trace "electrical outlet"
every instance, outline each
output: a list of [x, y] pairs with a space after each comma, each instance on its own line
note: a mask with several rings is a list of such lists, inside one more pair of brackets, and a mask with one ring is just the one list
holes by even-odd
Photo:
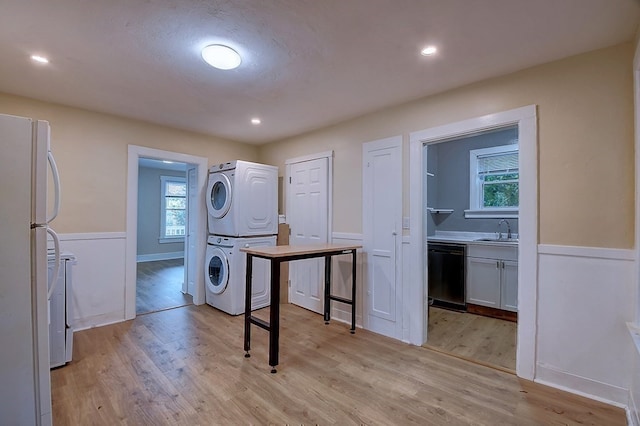
[[402, 222], [402, 228], [405, 229], [410, 229], [410, 218], [408, 217], [403, 217]]

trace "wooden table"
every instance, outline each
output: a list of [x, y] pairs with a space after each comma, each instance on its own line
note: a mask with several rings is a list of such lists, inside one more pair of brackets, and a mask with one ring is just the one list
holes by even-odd
[[[243, 248], [239, 249], [247, 254], [246, 265], [245, 320], [244, 331], [244, 343], [245, 357], [250, 357], [251, 323], [269, 331], [269, 364], [272, 368], [271, 373], [276, 373], [276, 367], [279, 362], [279, 333], [280, 267], [281, 263], [291, 261], [321, 257], [325, 258], [324, 318], [325, 324], [329, 324], [331, 300], [351, 305], [352, 309], [351, 334], [355, 333], [356, 311], [356, 250], [363, 246], [360, 245], [324, 244], [313, 245], [254, 247]], [[254, 257], [270, 260], [270, 319], [269, 323], [251, 315], [252, 273], [252, 265]], [[334, 255], [352, 254], [352, 291], [351, 300], [337, 296], [331, 295], [331, 259]]]

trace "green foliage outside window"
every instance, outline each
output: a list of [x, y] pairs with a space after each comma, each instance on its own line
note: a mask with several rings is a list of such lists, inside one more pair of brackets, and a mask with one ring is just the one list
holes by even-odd
[[519, 173], [505, 173], [503, 174], [488, 174], [483, 177], [482, 189], [483, 191], [483, 207], [517, 207], [519, 204]]

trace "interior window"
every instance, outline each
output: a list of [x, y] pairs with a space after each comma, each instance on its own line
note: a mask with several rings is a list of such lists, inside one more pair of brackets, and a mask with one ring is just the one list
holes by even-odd
[[505, 145], [470, 151], [470, 202], [469, 209], [464, 213], [468, 218], [479, 214], [483, 217], [490, 217], [494, 214], [500, 217], [510, 217], [506, 214], [513, 214], [517, 215], [519, 203], [519, 189], [518, 144]]
[[185, 178], [166, 176], [161, 176], [161, 228], [160, 239], [182, 239], [186, 231], [186, 199], [187, 191]]

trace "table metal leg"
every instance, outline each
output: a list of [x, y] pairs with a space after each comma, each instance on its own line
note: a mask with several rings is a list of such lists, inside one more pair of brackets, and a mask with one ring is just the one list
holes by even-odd
[[[354, 335], [356, 326], [356, 293], [357, 251], [346, 249], [328, 253], [294, 254], [290, 256], [274, 257], [264, 257], [259, 255], [258, 257], [268, 259], [270, 263], [270, 288], [271, 292], [270, 299], [270, 323], [251, 315], [252, 270], [254, 255], [247, 253], [245, 296], [245, 306], [244, 343], [245, 357], [250, 357], [251, 323], [269, 331], [269, 364], [272, 368], [270, 373], [277, 373], [276, 367], [279, 363], [279, 329], [280, 307], [280, 268], [282, 262], [317, 257], [325, 257], [325, 283], [324, 320], [327, 325], [331, 318], [331, 300], [352, 305], [351, 327], [350, 332]], [[348, 254], [350, 250], [352, 257], [352, 289], [351, 300], [338, 296], [331, 295], [332, 255]]]
[[271, 272], [271, 280], [270, 284], [271, 288], [270, 313], [269, 344], [269, 364], [272, 368], [271, 373], [276, 373], [277, 371], [275, 367], [279, 364], [279, 332], [280, 288], [280, 271], [281, 261], [272, 258], [270, 262]]
[[324, 282], [325, 280], [324, 286], [325, 290], [324, 295], [324, 318], [325, 324], [329, 324], [330, 319], [331, 299], [331, 256], [325, 256], [325, 268], [324, 275], [325, 275]]
[[250, 357], [250, 338], [251, 340], [250, 332], [251, 322], [250, 324], [251, 308], [252, 280], [252, 271], [253, 255], [247, 253], [246, 260], [246, 268], [245, 291], [244, 333], [244, 343], [245, 357]]
[[351, 334], [355, 334], [356, 318], [356, 260], [356, 250], [352, 250], [352, 294], [351, 298], [352, 304], [351, 303], [352, 313], [352, 317]]

